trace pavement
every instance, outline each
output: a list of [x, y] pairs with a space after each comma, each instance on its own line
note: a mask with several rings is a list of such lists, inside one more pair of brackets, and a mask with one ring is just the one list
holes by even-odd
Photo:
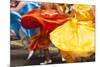
[[[29, 65], [40, 65], [41, 62], [43, 62], [45, 60], [45, 57], [41, 56], [39, 51], [36, 51], [35, 54], [33, 54], [33, 56], [29, 60], [26, 60], [28, 55], [28, 51], [24, 49], [24, 47], [21, 44], [19, 44], [20, 42], [19, 41], [16, 41], [16, 42], [13, 41], [11, 42], [11, 51], [10, 51], [10, 54], [11, 54], [10, 59], [11, 59], [11, 67], [16, 67], [16, 66], [29, 66]], [[58, 54], [58, 49], [54, 47], [54, 46], [52, 45], [49, 47], [50, 56], [52, 60], [52, 63], [49, 64], [60, 64], [60, 63], [66, 63], [66, 62], [61, 61], [61, 58], [60, 55]], [[15, 45], [18, 44], [18, 45]], [[17, 42], [17, 43], [16, 42]], [[15, 43], [16, 43], [16, 44]]]
[[[10, 55], [11, 55], [10, 57], [11, 61], [10, 60], [11, 65], [10, 63], [11, 67], [22, 66], [36, 65], [41, 65], [39, 64], [45, 60], [45, 57], [41, 56], [40, 52], [38, 51], [34, 52], [36, 53], [34, 54], [33, 55], [29, 60], [26, 60], [28, 55], [28, 51], [25, 49], [24, 48], [21, 43], [20, 41], [11, 41]], [[49, 53], [52, 60], [52, 63], [49, 64], [58, 64], [67, 63], [63, 61], [62, 61], [57, 48], [52, 45], [49, 46], [49, 52], [51, 53]], [[84, 60], [85, 62], [90, 61], [95, 61], [95, 56], [91, 56], [90, 59], [86, 60]]]

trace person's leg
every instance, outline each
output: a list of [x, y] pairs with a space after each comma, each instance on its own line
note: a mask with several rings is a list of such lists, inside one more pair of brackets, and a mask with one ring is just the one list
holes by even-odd
[[67, 61], [62, 57], [60, 49], [58, 49], [58, 53], [60, 56], [62, 61]]
[[50, 49], [47, 48], [43, 49], [44, 53], [45, 61], [39, 64], [45, 64], [52, 63], [52, 61], [49, 54], [49, 50]]
[[29, 44], [27, 34], [26, 36], [25, 30], [21, 27], [19, 31], [20, 40], [21, 40], [23, 46], [26, 48], [28, 45]]

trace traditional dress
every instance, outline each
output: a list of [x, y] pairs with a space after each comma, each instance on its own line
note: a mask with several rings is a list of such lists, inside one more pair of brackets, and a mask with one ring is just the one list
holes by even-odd
[[[90, 6], [78, 5], [74, 5], [73, 7], [78, 10], [78, 12], [77, 10], [74, 14], [75, 16], [73, 17], [68, 21], [62, 25], [58, 27], [53, 31], [50, 34], [50, 39], [53, 44], [58, 48], [60, 49], [60, 51], [61, 55], [65, 58], [67, 62], [75, 62], [79, 60], [79, 59], [76, 58], [84, 57], [88, 57], [92, 55], [94, 52], [95, 54], [95, 28], [94, 21], [94, 17], [93, 13], [92, 16], [88, 10], [91, 10], [86, 8], [90, 8]], [[81, 13], [79, 12], [80, 11], [81, 11]], [[82, 9], [80, 10], [78, 9]]]
[[[27, 37], [30, 37], [35, 34], [36, 30], [30, 29], [32, 30], [22, 28], [20, 24], [21, 18], [21, 16], [25, 14], [33, 9], [39, 8], [40, 7], [38, 3], [32, 2], [26, 2], [22, 5], [24, 5], [20, 10], [16, 11], [14, 11], [12, 10], [10, 14], [11, 16], [10, 17], [11, 21], [10, 26], [11, 24], [10, 29], [15, 31], [17, 38], [19, 35], [19, 31], [21, 28], [21, 31], [23, 31]], [[16, 2], [14, 2], [18, 4], [16, 5], [16, 8], [19, 3], [20, 4], [19, 0], [18, 3]], [[12, 6], [11, 7], [12, 9]]]
[[34, 50], [42, 49], [48, 46], [49, 42], [50, 42], [49, 39], [49, 33], [64, 22], [68, 20], [68, 17], [64, 15], [60, 15], [55, 9], [35, 9], [33, 10], [22, 17], [21, 22], [21, 24], [24, 28], [29, 29], [33, 29], [39, 27], [40, 27], [40, 33], [35, 36], [33, 35], [34, 36], [30, 38], [31, 45], [30, 45], [29, 49]]

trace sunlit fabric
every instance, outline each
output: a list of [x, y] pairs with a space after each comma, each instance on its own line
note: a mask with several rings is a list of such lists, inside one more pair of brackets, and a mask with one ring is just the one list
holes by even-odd
[[93, 6], [87, 5], [75, 5], [77, 4], [73, 5], [73, 11], [76, 16], [75, 17], [79, 20], [94, 20], [94, 15], [95, 15]]
[[73, 19], [69, 21], [61, 26], [57, 28], [52, 32], [50, 34], [50, 38], [52, 42], [55, 46], [61, 50], [67, 52], [65, 53], [69, 52], [71, 55], [71, 53], [76, 55], [77, 56], [84, 56], [82, 57], [86, 56], [90, 56], [89, 55], [88, 53], [90, 52], [94, 52], [95, 50], [95, 30], [94, 25], [92, 21], [78, 21], [77, 19]]

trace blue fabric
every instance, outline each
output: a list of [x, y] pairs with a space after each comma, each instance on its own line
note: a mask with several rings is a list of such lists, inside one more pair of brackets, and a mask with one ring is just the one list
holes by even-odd
[[18, 15], [20, 14], [14, 11], [11, 11], [10, 16], [10, 29], [13, 29], [15, 32], [17, 36], [18, 34], [18, 32], [21, 26], [20, 25], [20, 17], [22, 16]]
[[38, 30], [36, 29], [25, 29], [21, 27], [20, 23], [21, 19], [20, 21], [21, 16], [35, 8], [39, 8], [40, 7], [37, 3], [31, 2], [25, 2], [25, 6], [20, 10], [18, 12], [12, 11], [11, 10], [10, 17], [10, 21], [11, 19], [10, 24], [10, 29], [13, 29], [18, 37], [19, 33], [19, 29], [22, 29], [25, 33], [27, 37], [30, 37], [35, 34]]
[[20, 15], [23, 15], [28, 12], [35, 8], [39, 8], [40, 7], [37, 3], [31, 2], [25, 2], [25, 4], [23, 8], [18, 11], [19, 14], [20, 12]]

